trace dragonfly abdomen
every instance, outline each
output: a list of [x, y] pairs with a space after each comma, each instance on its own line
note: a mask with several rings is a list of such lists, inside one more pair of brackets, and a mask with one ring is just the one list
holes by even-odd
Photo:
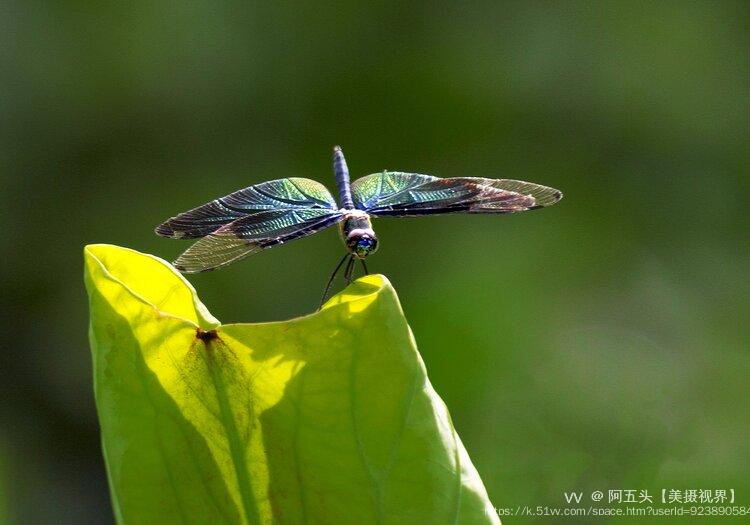
[[335, 178], [339, 192], [341, 206], [345, 209], [354, 209], [354, 205], [351, 194], [350, 178], [347, 164], [340, 146], [335, 146], [334, 149], [333, 163]]

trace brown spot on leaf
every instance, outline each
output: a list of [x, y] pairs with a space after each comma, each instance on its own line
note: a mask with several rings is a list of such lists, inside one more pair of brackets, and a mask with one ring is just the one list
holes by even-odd
[[197, 328], [196, 333], [196, 337], [201, 340], [205, 343], [207, 343], [213, 340], [218, 339], [218, 335], [215, 329], [210, 330], [206, 331], [201, 328]]

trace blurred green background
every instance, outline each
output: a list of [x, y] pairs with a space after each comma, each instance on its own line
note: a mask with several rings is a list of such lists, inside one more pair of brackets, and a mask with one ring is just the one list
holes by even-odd
[[[331, 145], [342, 144], [354, 177], [389, 168], [437, 175], [519, 178], [561, 188], [566, 198], [554, 208], [513, 216], [458, 216], [376, 221], [381, 247], [369, 266], [394, 282], [435, 387], [449, 406], [456, 426], [497, 507], [562, 505], [564, 490], [735, 488], [739, 504], [750, 505], [750, 256], [747, 237], [750, 159], [750, 2], [524, 2], [439, 5], [435, 2], [323, 3], [167, 2], [0, 2], [0, 164], [2, 243], [0, 293], [5, 334], [0, 366], [0, 514], [15, 523], [112, 523], [92, 394], [86, 299], [82, 281], [82, 246], [91, 242], [115, 243], [172, 259], [188, 245], [154, 236], [153, 227], [171, 215], [258, 181], [291, 176], [310, 177], [332, 186]], [[210, 311], [224, 322], [277, 320], [311, 312], [343, 248], [334, 229], [247, 259], [222, 271], [190, 277]]]

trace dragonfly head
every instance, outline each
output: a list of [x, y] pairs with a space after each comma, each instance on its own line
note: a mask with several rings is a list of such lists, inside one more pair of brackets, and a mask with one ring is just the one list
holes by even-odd
[[371, 229], [354, 229], [346, 236], [346, 246], [349, 251], [360, 259], [364, 259], [369, 255], [375, 252], [378, 247], [378, 240], [373, 230]]

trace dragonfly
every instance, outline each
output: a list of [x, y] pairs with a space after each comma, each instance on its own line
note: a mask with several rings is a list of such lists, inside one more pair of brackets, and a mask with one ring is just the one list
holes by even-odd
[[334, 270], [326, 285], [320, 305], [324, 303], [336, 275], [346, 263], [343, 276], [347, 282], [351, 282], [356, 261], [360, 261], [365, 274], [369, 274], [365, 259], [378, 250], [379, 241], [372, 226], [372, 219], [384, 217], [413, 217], [457, 213], [480, 214], [507, 214], [547, 207], [556, 203], [563, 197], [558, 189], [519, 180], [472, 177], [441, 178], [429, 175], [396, 171], [385, 171], [368, 175], [351, 182], [347, 165], [342, 149], [336, 145], [333, 150], [333, 168], [339, 199], [339, 204], [324, 185], [312, 179], [293, 177], [264, 182], [244, 188], [168, 219], [154, 229], [157, 235], [177, 239], [198, 239], [172, 263], [182, 273], [206, 272], [224, 267], [252, 254], [311, 235], [336, 225], [347, 251]]

